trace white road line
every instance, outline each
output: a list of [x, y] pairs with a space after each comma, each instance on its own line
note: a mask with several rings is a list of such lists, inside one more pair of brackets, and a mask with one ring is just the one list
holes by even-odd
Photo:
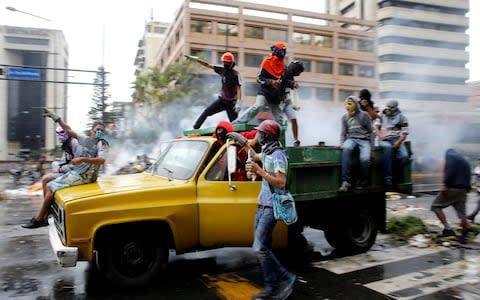
[[443, 247], [418, 248], [406, 245], [401, 247], [388, 248], [376, 251], [375, 250], [371, 250], [365, 253], [353, 256], [340, 258], [332, 260], [312, 263], [313, 267], [322, 268], [337, 274], [343, 274], [375, 266], [382, 265], [401, 260], [444, 251], [449, 251], [450, 249]]
[[[480, 282], [479, 276], [480, 270], [479, 259], [477, 258], [469, 261], [464, 260], [419, 272], [410, 273], [387, 279], [369, 283], [364, 286], [395, 298], [404, 300], [413, 299], [420, 296], [429, 294], [452, 287], [462, 285], [467, 283], [470, 284]], [[414, 295], [410, 294], [404, 297], [396, 293], [406, 289], [418, 289], [420, 292]]]

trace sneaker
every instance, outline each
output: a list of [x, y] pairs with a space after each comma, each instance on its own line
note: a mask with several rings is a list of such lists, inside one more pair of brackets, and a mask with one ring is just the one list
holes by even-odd
[[472, 215], [468, 215], [466, 218], [472, 222], [474, 222], [476, 215], [477, 214], [470, 214]]
[[259, 300], [268, 299], [272, 299], [274, 295], [274, 289], [271, 287], [267, 287], [269, 286], [265, 287], [257, 293], [252, 296], [252, 300]]
[[356, 185], [356, 189], [364, 189], [368, 187], [368, 183], [367, 180], [360, 180]]
[[440, 237], [445, 237], [456, 236], [455, 232], [451, 229], [445, 229], [443, 230], [441, 235], [438, 236]]
[[287, 299], [291, 294], [292, 292], [297, 279], [296, 275], [292, 273], [291, 272], [287, 279], [281, 282], [280, 283], [276, 294], [271, 298], [281, 300]]
[[351, 184], [347, 181], [343, 181], [339, 189], [337, 190], [340, 192], [347, 192], [351, 186]]
[[30, 223], [24, 224], [21, 226], [24, 228], [31, 229], [48, 226], [49, 225], [47, 221], [44, 220], [38, 221], [34, 218], [33, 218], [28, 222]]
[[297, 147], [300, 146], [300, 142], [301, 144], [300, 140], [295, 140], [295, 143], [294, 141], [293, 146]]

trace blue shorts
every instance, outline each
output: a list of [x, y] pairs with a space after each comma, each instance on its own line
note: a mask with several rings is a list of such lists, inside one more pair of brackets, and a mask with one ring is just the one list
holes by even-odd
[[57, 190], [69, 187], [84, 184], [83, 179], [78, 173], [74, 171], [70, 171], [51, 181], [47, 184], [48, 188], [53, 192], [57, 191]]

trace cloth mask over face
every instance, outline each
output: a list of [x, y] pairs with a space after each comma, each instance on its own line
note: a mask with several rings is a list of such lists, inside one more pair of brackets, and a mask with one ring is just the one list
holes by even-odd
[[355, 115], [356, 111], [356, 105], [354, 100], [350, 98], [349, 98], [345, 100], [344, 105], [344, 106], [346, 110], [349, 114], [351, 116]]

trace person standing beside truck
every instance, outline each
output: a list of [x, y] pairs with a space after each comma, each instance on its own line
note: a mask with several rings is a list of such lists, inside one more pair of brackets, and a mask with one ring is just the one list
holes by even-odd
[[199, 129], [207, 118], [208, 117], [225, 110], [230, 121], [230, 122], [236, 119], [240, 110], [241, 88], [242, 83], [240, 75], [238, 71], [234, 70], [235, 62], [234, 55], [230, 52], [226, 52], [222, 55], [221, 59], [223, 66], [210, 64], [206, 61], [198, 58], [198, 57], [186, 55], [187, 58], [197, 62], [204, 66], [214, 70], [214, 72], [220, 75], [222, 84], [221, 92], [217, 99], [206, 108], [205, 109], [198, 118], [193, 126], [194, 129]]
[[277, 221], [274, 217], [272, 198], [272, 191], [275, 189], [285, 189], [286, 183], [287, 158], [279, 142], [280, 132], [280, 125], [276, 122], [272, 120], [265, 120], [258, 126], [256, 138], [262, 146], [262, 153], [253, 153], [252, 158], [257, 161], [262, 161], [263, 168], [254, 162], [248, 162], [246, 166], [247, 174], [259, 176], [262, 177], [262, 181], [261, 190], [258, 197], [258, 206], [256, 212], [254, 227], [254, 240], [252, 248], [256, 255], [262, 268], [264, 279], [264, 288], [251, 298], [255, 300], [268, 299], [285, 299], [292, 293], [296, 280], [296, 275], [288, 271], [278, 260], [272, 252], [272, 238], [273, 230]]
[[374, 136], [372, 126], [372, 122], [368, 113], [361, 110], [359, 102], [355, 96], [349, 96], [344, 103], [345, 109], [348, 111], [342, 116], [341, 127], [342, 125], [340, 140], [342, 151], [342, 183], [338, 190], [340, 192], [345, 192], [349, 190], [351, 186], [351, 175], [352, 157], [354, 149], [358, 147], [360, 153], [359, 157], [360, 165], [360, 177], [356, 188], [363, 188], [367, 186], [368, 182], [368, 176], [370, 160], [373, 155], [374, 143]]
[[103, 123], [98, 121], [94, 122], [91, 128], [89, 136], [80, 136], [67, 124], [57, 115], [45, 108], [44, 109], [44, 117], [49, 117], [61, 126], [66, 133], [73, 138], [77, 138], [82, 148], [81, 154], [71, 160], [71, 164], [74, 165], [74, 168], [61, 176], [49, 182], [46, 186], [44, 193], [44, 199], [40, 211], [27, 224], [23, 224], [22, 227], [29, 229], [48, 226], [47, 220], [50, 208], [54, 200], [54, 193], [58, 190], [73, 186], [96, 182], [100, 167], [104, 164], [108, 147], [108, 143], [103, 138], [104, 127]]
[[443, 180], [443, 184], [439, 193], [432, 203], [431, 209], [435, 214], [444, 227], [444, 228], [441, 234], [442, 237], [457, 236], [447, 221], [446, 217], [442, 209], [451, 206], [455, 209], [458, 217], [461, 221], [462, 232], [458, 239], [460, 243], [465, 244], [468, 230], [468, 224], [466, 214], [466, 200], [468, 191], [471, 189], [471, 170], [470, 165], [464, 156], [452, 149], [448, 149], [445, 154], [445, 162]]

